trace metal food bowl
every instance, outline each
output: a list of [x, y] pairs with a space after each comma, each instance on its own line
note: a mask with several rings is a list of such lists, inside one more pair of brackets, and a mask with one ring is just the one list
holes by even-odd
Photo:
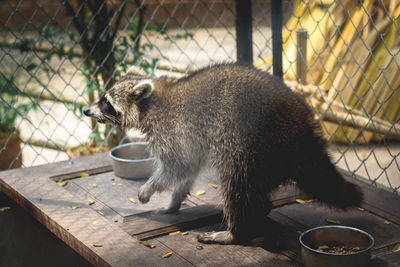
[[[344, 226], [336, 226], [333, 225], [329, 226], [323, 226], [310, 229], [302, 233], [299, 238], [301, 245], [301, 257], [304, 265], [308, 267], [318, 266], [331, 267], [336, 266], [343, 267], [368, 266], [371, 258], [371, 249], [374, 245], [374, 238], [366, 232], [356, 228]], [[347, 245], [360, 247], [361, 251], [343, 254], [337, 254], [321, 251], [316, 248], [323, 246], [335, 241]]]
[[129, 143], [117, 146], [112, 149], [109, 153], [112, 160], [113, 169], [116, 176], [123, 178], [136, 179], [144, 178], [148, 178], [152, 174], [153, 170], [154, 157], [151, 157], [148, 148], [148, 142], [136, 142], [134, 143]]

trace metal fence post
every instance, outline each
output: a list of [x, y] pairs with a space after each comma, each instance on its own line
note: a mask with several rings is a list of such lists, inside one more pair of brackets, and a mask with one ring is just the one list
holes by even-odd
[[251, 1], [235, 0], [236, 12], [235, 20], [236, 32], [237, 56], [237, 60], [246, 62], [251, 63], [253, 62], [252, 35], [252, 18], [251, 5]]
[[271, 0], [272, 26], [272, 38], [273, 60], [273, 74], [281, 78], [283, 77], [282, 62], [282, 16], [283, 18], [282, 9], [282, 0]]

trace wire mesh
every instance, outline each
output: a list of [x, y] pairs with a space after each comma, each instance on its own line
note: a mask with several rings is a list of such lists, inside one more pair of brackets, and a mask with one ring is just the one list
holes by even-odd
[[[66, 0], [54, 1], [13, 0], [0, 2], [0, 138], [5, 141], [0, 143], [2, 168], [25, 167], [62, 160], [78, 156], [107, 150], [119, 142], [124, 134], [117, 129], [100, 125], [82, 115], [82, 108], [90, 103], [111, 86], [131, 64], [140, 66], [149, 76], [168, 75], [179, 77], [197, 68], [218, 62], [236, 61], [235, 4], [234, 0], [112, 0]], [[330, 151], [335, 162], [339, 167], [398, 193], [400, 187], [399, 144], [400, 103], [398, 89], [400, 81], [397, 74], [399, 55], [400, 2], [379, 0], [353, 1], [348, 0], [332, 1], [326, 0], [312, 1], [283, 1], [283, 64], [284, 78], [290, 87], [304, 96], [315, 111], [330, 145]], [[267, 71], [272, 72], [272, 45], [270, 0], [252, 0], [253, 46], [254, 65]], [[298, 31], [306, 31], [305, 46], [302, 51]], [[128, 136], [137, 136], [136, 132], [128, 132]], [[298, 75], [301, 68], [304, 74]]]

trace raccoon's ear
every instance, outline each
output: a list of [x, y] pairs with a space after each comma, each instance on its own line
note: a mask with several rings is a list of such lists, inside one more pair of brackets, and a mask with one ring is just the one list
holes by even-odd
[[154, 87], [152, 80], [147, 79], [139, 82], [132, 90], [131, 95], [133, 98], [135, 102], [139, 102], [144, 99], [150, 97], [153, 91]]
[[127, 74], [132, 73], [130, 74], [135, 74], [141, 76], [146, 76], [146, 73], [141, 69], [137, 66], [136, 65], [132, 65], [132, 66], [128, 68], [127, 73]]

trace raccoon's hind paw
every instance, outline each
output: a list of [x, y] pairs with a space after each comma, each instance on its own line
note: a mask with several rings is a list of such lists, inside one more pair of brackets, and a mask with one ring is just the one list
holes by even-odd
[[179, 208], [181, 207], [174, 207], [170, 208], [162, 208], [157, 211], [158, 214], [178, 214], [179, 212]]
[[198, 241], [204, 243], [209, 244], [213, 243], [226, 244], [234, 244], [238, 243], [238, 241], [230, 231], [220, 231], [218, 232], [204, 233], [199, 235], [198, 237]]

